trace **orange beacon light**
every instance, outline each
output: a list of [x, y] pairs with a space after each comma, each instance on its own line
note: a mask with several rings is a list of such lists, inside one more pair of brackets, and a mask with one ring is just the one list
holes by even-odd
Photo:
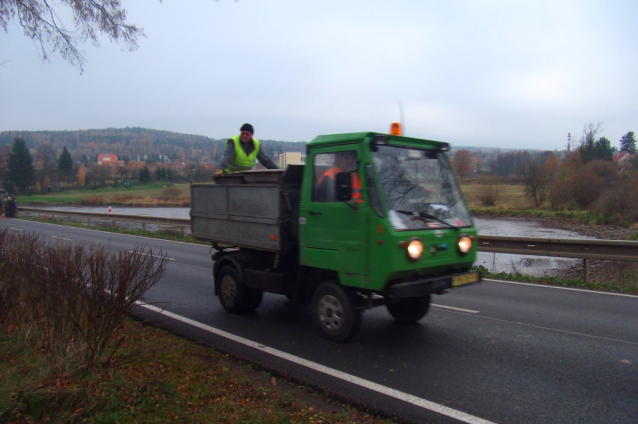
[[396, 122], [395, 122], [391, 124], [390, 133], [392, 135], [397, 135], [401, 136], [402, 135], [402, 131], [401, 124]]

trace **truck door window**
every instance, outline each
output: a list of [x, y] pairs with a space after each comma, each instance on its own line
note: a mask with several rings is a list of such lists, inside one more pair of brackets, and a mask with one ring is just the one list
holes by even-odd
[[[313, 202], [337, 202], [335, 187], [335, 175], [340, 172], [352, 172], [353, 199], [363, 200], [361, 197], [361, 182], [357, 170], [357, 158], [356, 151], [344, 151], [340, 152], [317, 154], [314, 157], [313, 170]], [[356, 196], [354, 190], [358, 190]]]

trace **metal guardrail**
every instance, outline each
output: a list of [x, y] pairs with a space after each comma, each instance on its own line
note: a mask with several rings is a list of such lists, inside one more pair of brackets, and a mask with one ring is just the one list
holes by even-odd
[[[584, 260], [585, 280], [588, 281], [588, 267], [587, 263], [588, 259], [638, 262], [638, 242], [633, 241], [600, 240], [578, 239], [556, 239], [534, 238], [483, 235], [478, 238], [478, 251], [485, 252], [556, 257], [576, 258]], [[146, 224], [164, 225], [185, 228], [190, 228], [191, 222], [190, 218], [174, 218], [139, 216], [108, 213], [95, 213], [63, 211], [25, 207], [20, 207], [18, 211], [50, 216], [59, 215], [86, 218], [89, 224], [91, 218], [107, 221], [121, 221], [142, 223], [144, 230]]]
[[479, 236], [478, 251], [485, 252], [560, 257], [583, 259], [584, 277], [585, 284], [589, 279], [589, 272], [588, 259], [621, 261], [638, 262], [638, 242], [632, 241], [575, 239], [552, 239], [497, 236]]
[[638, 242], [632, 241], [575, 239], [555, 239], [533, 238], [498, 236], [479, 236], [479, 251], [487, 252], [531, 255], [576, 258], [623, 261], [638, 262]]
[[35, 214], [49, 216], [72, 216], [86, 219], [90, 227], [92, 218], [99, 221], [112, 221], [114, 224], [116, 221], [142, 223], [143, 230], [146, 230], [146, 224], [162, 225], [176, 227], [186, 228], [190, 228], [191, 222], [190, 218], [174, 218], [130, 215], [107, 213], [79, 212], [71, 211], [63, 211], [57, 210], [26, 207], [19, 207], [17, 212], [27, 212], [31, 214]]

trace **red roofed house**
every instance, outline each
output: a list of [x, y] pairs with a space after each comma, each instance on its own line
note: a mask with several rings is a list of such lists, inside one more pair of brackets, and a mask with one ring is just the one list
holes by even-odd
[[117, 156], [118, 155], [112, 154], [100, 154], [98, 157], [98, 164], [101, 165], [124, 165], [124, 161], [118, 161]]

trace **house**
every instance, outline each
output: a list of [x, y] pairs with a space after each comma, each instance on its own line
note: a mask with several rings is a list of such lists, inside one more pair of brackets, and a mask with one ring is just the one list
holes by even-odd
[[631, 165], [630, 164], [629, 162], [634, 155], [633, 155], [626, 151], [623, 151], [613, 156], [613, 162], [617, 164], [619, 167], [623, 168]]
[[125, 162], [117, 159], [117, 155], [113, 154], [100, 154], [98, 157], [98, 162], [97, 160], [98, 165], [119, 165], [123, 166]]
[[279, 155], [278, 162], [278, 166], [280, 169], [284, 169], [290, 164], [305, 164], [306, 160], [306, 152], [284, 152]]

